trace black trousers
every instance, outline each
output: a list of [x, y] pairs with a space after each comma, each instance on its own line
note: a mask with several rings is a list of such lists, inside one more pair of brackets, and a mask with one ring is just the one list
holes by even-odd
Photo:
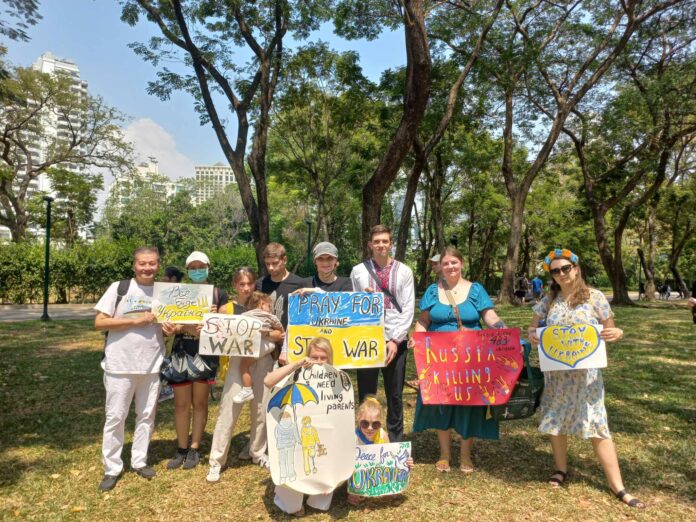
[[358, 391], [360, 404], [367, 395], [376, 395], [378, 384], [379, 371], [382, 370], [387, 404], [387, 430], [391, 442], [401, 442], [403, 437], [403, 401], [402, 396], [405, 379], [408, 348], [406, 339], [397, 346], [397, 354], [388, 366], [381, 368], [357, 369]]

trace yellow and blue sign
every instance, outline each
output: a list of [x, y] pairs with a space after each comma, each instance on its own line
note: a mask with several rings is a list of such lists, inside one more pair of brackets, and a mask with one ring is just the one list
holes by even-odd
[[288, 358], [290, 362], [302, 359], [306, 356], [309, 342], [316, 337], [325, 337], [331, 342], [334, 356], [333, 365], [338, 368], [363, 368], [384, 366], [386, 355], [386, 345], [384, 335], [384, 298], [382, 293], [350, 292], [315, 292], [302, 295], [291, 295], [288, 302]]
[[605, 343], [600, 336], [602, 325], [580, 324], [573, 325], [556, 325], [538, 329], [537, 332], [540, 340], [539, 351], [540, 366], [542, 371], [574, 370], [579, 369], [602, 368], [607, 366], [606, 351]]

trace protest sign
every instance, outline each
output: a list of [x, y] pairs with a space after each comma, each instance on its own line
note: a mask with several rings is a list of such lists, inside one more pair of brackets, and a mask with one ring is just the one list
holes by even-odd
[[200, 355], [220, 355], [234, 357], [247, 357], [258, 358], [260, 355], [262, 320], [243, 315], [211, 314], [204, 314], [203, 319], [203, 326], [200, 334], [199, 351]]
[[201, 322], [204, 314], [209, 313], [213, 298], [213, 285], [169, 283], [155, 282], [153, 294], [152, 312], [156, 317], [158, 322], [169, 322], [183, 324], [196, 324]]
[[386, 355], [386, 345], [384, 337], [384, 299], [382, 293], [348, 292], [315, 292], [302, 295], [290, 295], [288, 306], [288, 358], [290, 362], [299, 360], [306, 356], [308, 343], [315, 337], [325, 337], [330, 341], [334, 352], [333, 361], [336, 368], [360, 368], [384, 366]]
[[599, 368], [603, 368], [607, 366], [606, 348], [605, 343], [600, 336], [602, 325], [578, 324], [566, 326], [557, 325], [536, 329], [540, 340], [539, 349], [540, 367], [542, 371], [554, 371]]
[[141, 315], [146, 312], [150, 312], [152, 308], [152, 297], [144, 296], [127, 295], [122, 298], [120, 306], [120, 311], [123, 316], [136, 317]]
[[423, 404], [474, 405], [499, 405], [507, 402], [522, 370], [523, 362], [518, 329], [491, 329], [489, 330], [472, 330], [452, 332], [418, 332], [413, 335], [415, 346], [414, 353]]
[[411, 442], [406, 442], [395, 443], [364, 445], [357, 445], [356, 450], [355, 468], [348, 484], [348, 493], [362, 496], [373, 497], [401, 493], [406, 489], [410, 476], [410, 469], [406, 463], [411, 454]]
[[269, 463], [273, 482], [305, 494], [327, 493], [349, 478], [354, 469], [355, 453], [351, 450], [355, 446], [353, 386], [347, 374], [329, 365], [314, 365], [308, 368], [300, 368], [274, 390], [267, 407], [267, 428]]

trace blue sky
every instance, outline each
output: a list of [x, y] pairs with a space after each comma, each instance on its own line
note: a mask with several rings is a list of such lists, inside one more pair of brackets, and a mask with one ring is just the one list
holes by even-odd
[[[42, 0], [40, 9], [43, 19], [28, 31], [31, 38], [29, 42], [1, 42], [8, 47], [8, 60], [16, 66], [29, 66], [42, 54], [49, 51], [57, 57], [70, 59], [78, 65], [82, 78], [88, 81], [90, 94], [102, 96], [107, 102], [127, 115], [125, 133], [133, 142], [140, 161], [152, 154], [159, 159], [162, 172], [173, 178], [193, 176], [193, 165], [224, 162], [224, 157], [210, 126], [201, 127], [192, 106], [192, 99], [185, 93], [175, 93], [169, 101], [162, 101], [146, 93], [147, 82], [155, 78], [155, 68], [138, 57], [126, 46], [133, 41], [144, 42], [155, 33], [155, 25], [145, 21], [132, 28], [120, 21], [120, 8], [116, 0]], [[401, 31], [385, 34], [373, 42], [343, 40], [333, 35], [331, 26], [327, 25], [311, 39], [328, 41], [333, 48], [340, 51], [354, 50], [359, 53], [364, 73], [373, 80], [378, 80], [383, 70], [405, 64], [403, 37]]]

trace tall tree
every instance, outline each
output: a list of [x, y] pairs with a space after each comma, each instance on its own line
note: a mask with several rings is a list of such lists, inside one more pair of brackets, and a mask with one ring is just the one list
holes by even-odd
[[370, 236], [370, 229], [381, 221], [382, 204], [384, 197], [397, 176], [417, 134], [418, 128], [425, 113], [430, 94], [431, 61], [429, 43], [425, 23], [425, 2], [421, 0], [340, 0], [336, 23], [338, 33], [344, 36], [355, 37], [373, 37], [380, 33], [383, 23], [395, 27], [398, 22], [404, 29], [406, 55], [406, 68], [402, 116], [388, 143], [374, 172], [364, 185], [362, 193], [362, 232], [363, 256], [368, 257], [367, 242]]
[[[0, 107], [0, 224], [10, 228], [13, 241], [18, 242], [26, 239], [29, 220], [27, 201], [31, 191], [32, 182], [52, 168], [69, 166], [73, 169], [92, 167], [111, 169], [126, 168], [130, 163], [130, 147], [123, 139], [119, 124], [124, 120], [119, 112], [105, 104], [101, 98], [79, 96], [72, 88], [72, 78], [61, 74], [51, 75], [28, 69], [15, 69], [13, 76], [2, 81], [3, 90], [11, 93], [10, 99]], [[42, 152], [37, 159], [36, 152], [39, 144]], [[59, 132], [52, 130], [58, 126]]]
[[[563, 130], [572, 140], [583, 176], [585, 195], [592, 213], [599, 256], [613, 287], [613, 302], [617, 304], [631, 304], [623, 260], [623, 236], [634, 210], [648, 203], [658, 192], [668, 178], [673, 150], [682, 139], [696, 133], [696, 61], [691, 50], [691, 43], [695, 38], [691, 33], [693, 13], [686, 10], [663, 19], [658, 17], [640, 31], [641, 40], [622, 57], [621, 68], [617, 73], [625, 72], [631, 81], [617, 89], [619, 95], [605, 106], [601, 116], [596, 115], [597, 106], [589, 105], [583, 113], [577, 108], [573, 110], [574, 119], [565, 123]], [[610, 211], [614, 213], [613, 219], [608, 219]]]
[[[501, 15], [488, 38], [492, 54], [487, 57], [482, 72], [495, 88], [504, 107], [502, 121], [504, 146], [502, 168], [506, 188], [512, 204], [510, 227], [500, 298], [504, 303], [513, 301], [514, 283], [523, 231], [525, 203], [532, 185], [552, 153], [566, 121], [573, 110], [601, 80], [614, 64], [640, 26], [671, 7], [686, 2], [679, 0], [653, 1], [627, 0], [606, 5], [580, 0], [569, 0], [558, 3], [533, 0], [514, 2], [507, 0], [505, 17]], [[511, 161], [516, 132], [524, 132], [534, 151], [526, 168], [516, 173]]]
[[29, 37], [26, 31], [30, 26], [36, 25], [41, 18], [39, 11], [39, 6], [40, 2], [37, 0], [1, 0], [5, 6], [2, 10], [4, 15], [0, 20], [0, 34], [14, 40], [28, 41]]
[[[156, 67], [162, 59], [183, 55], [186, 66], [193, 70], [193, 74], [177, 72], [165, 66], [158, 73], [158, 81], [149, 83], [148, 92], [166, 100], [174, 89], [182, 89], [192, 94], [203, 125], [210, 122], [222, 150], [234, 173], [251, 230], [259, 266], [263, 266], [261, 252], [269, 241], [268, 199], [265, 162], [271, 108], [284, 61], [283, 41], [289, 31], [296, 40], [304, 37], [329, 15], [324, 1], [286, 0], [273, 0], [213, 2], [206, 0], [190, 1], [184, 6], [180, 0], [121, 0], [123, 21], [134, 26], [142, 14], [157, 25], [163, 36], [151, 38], [149, 44], [132, 44], [134, 51]], [[241, 49], [253, 54], [248, 64], [239, 65], [233, 57]], [[224, 113], [228, 106], [237, 125], [227, 125]], [[249, 151], [249, 133], [254, 129]], [[246, 169], [245, 159], [251, 173], [251, 179]], [[233, 129], [235, 138], [229, 137]]]

